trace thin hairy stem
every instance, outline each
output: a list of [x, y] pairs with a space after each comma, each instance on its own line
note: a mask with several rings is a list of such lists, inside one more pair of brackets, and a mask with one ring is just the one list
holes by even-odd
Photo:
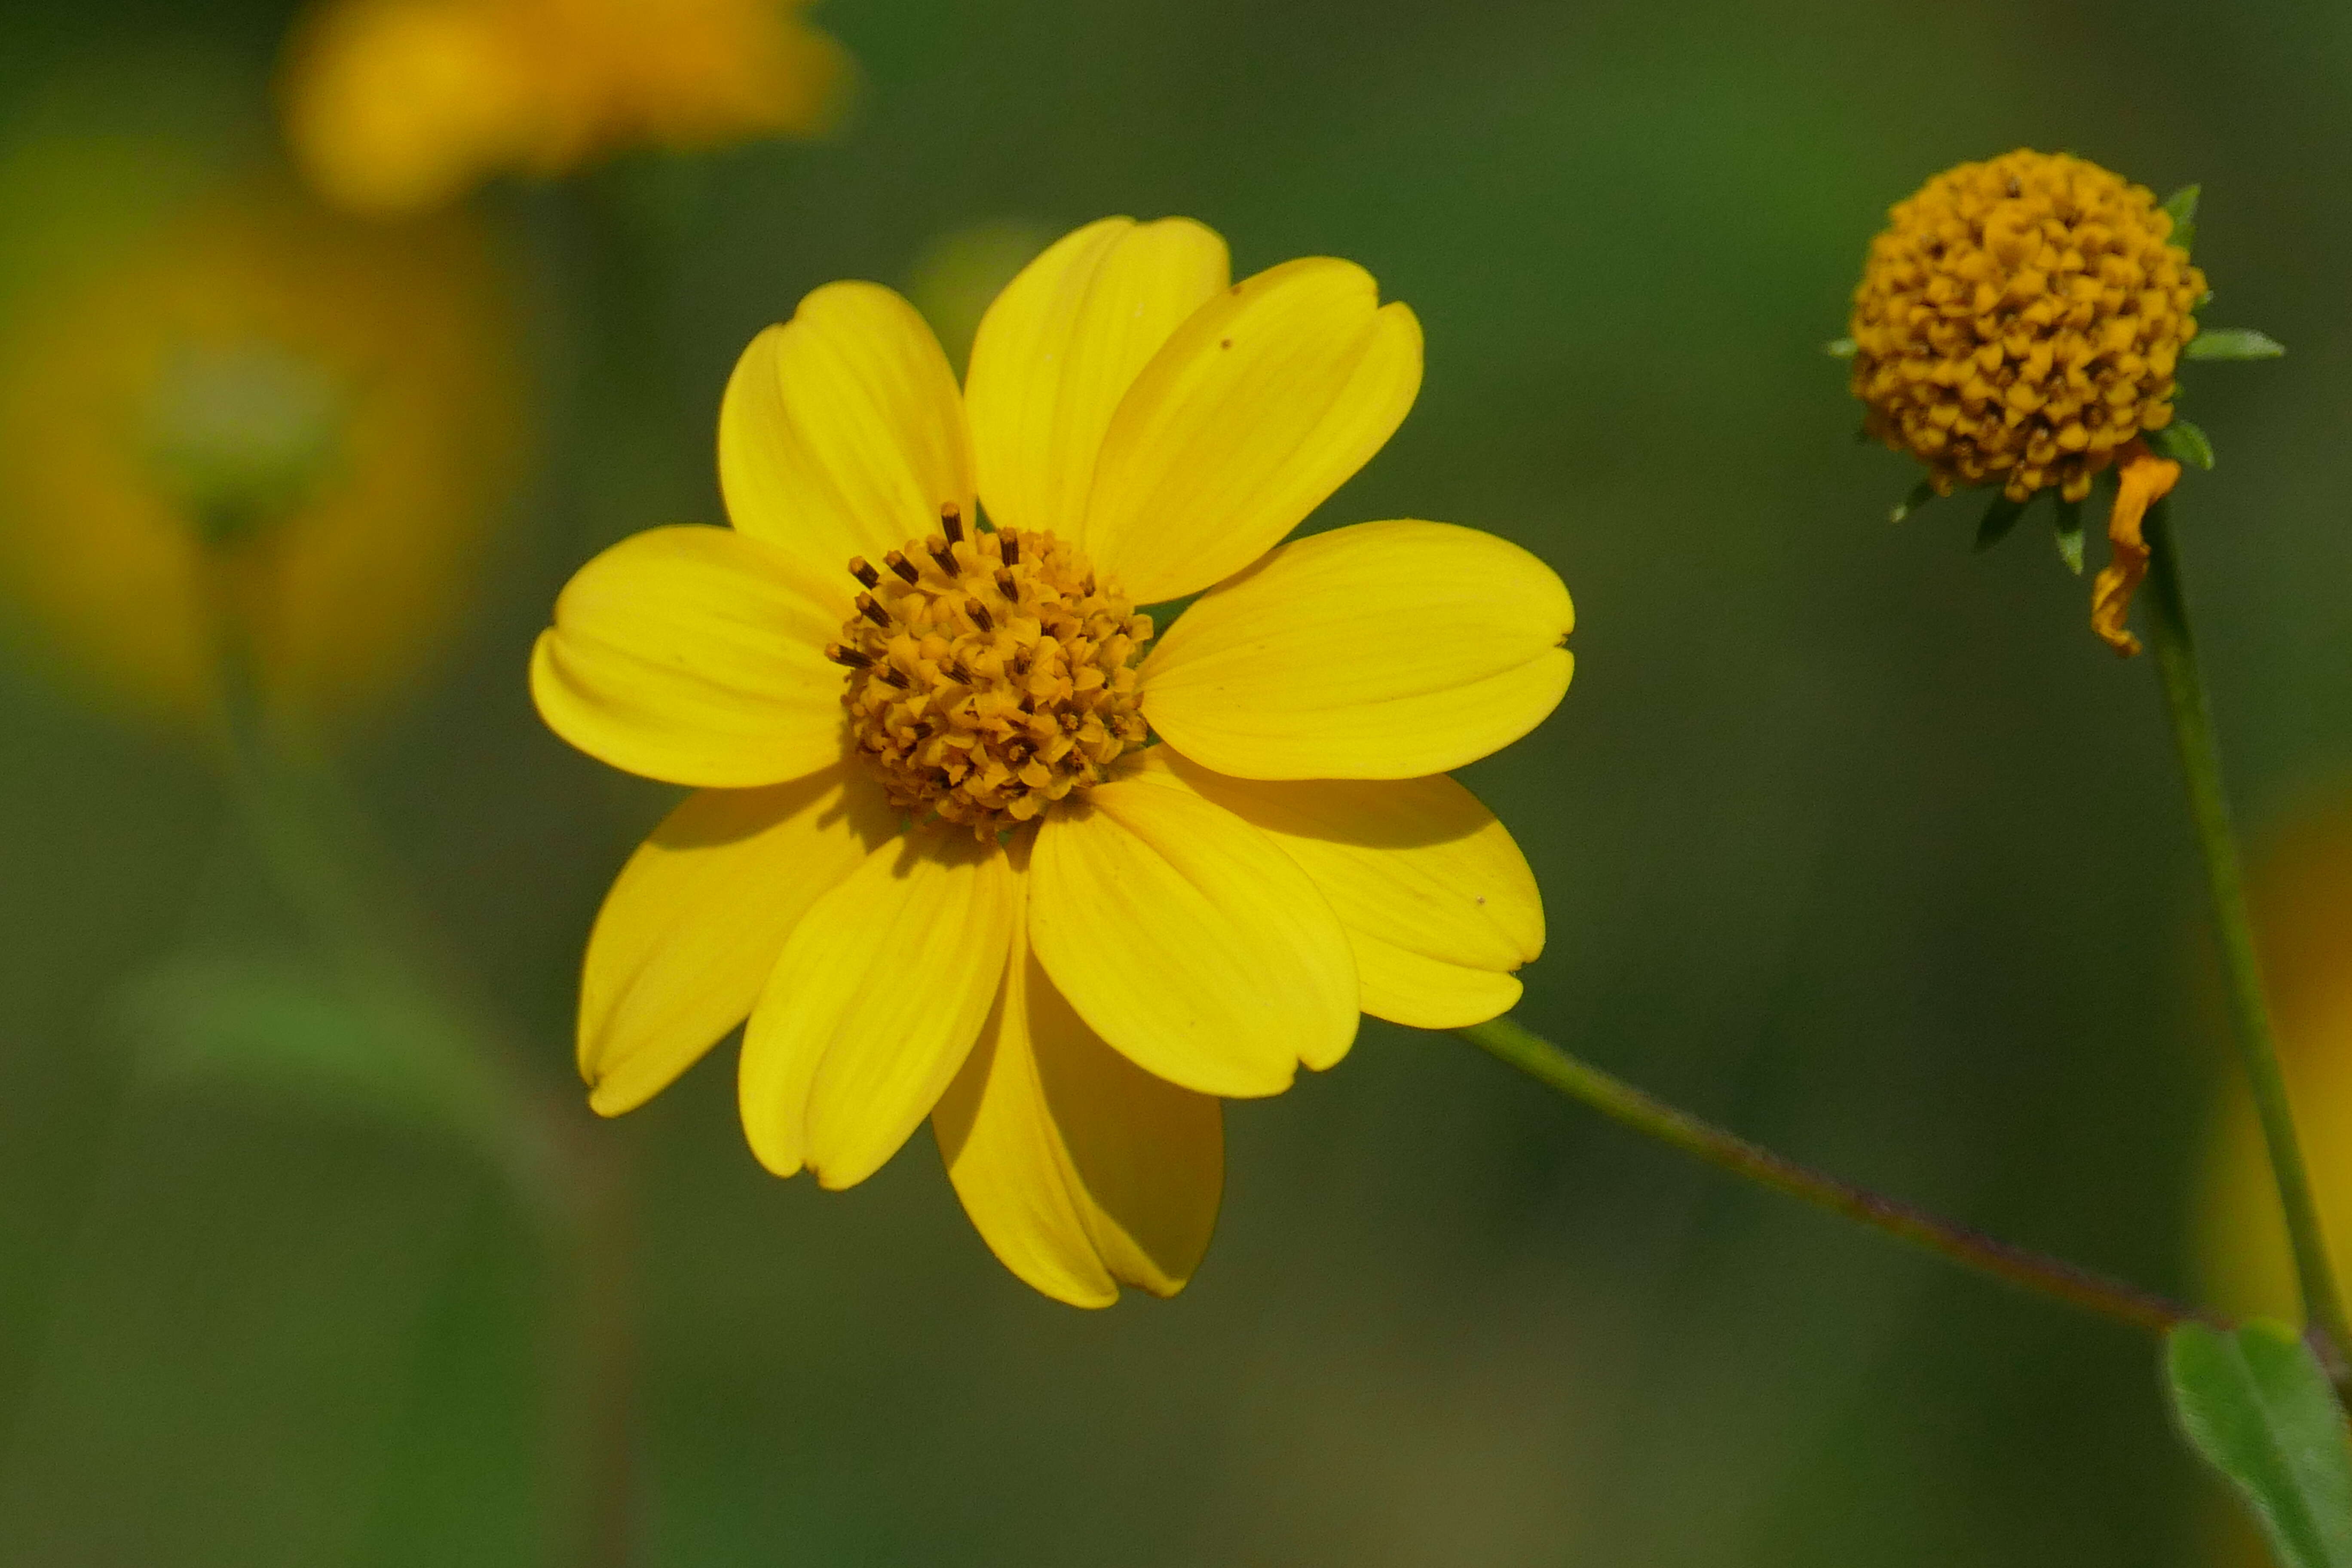
[[2211, 1320], [2186, 1306], [2054, 1258], [2010, 1245], [1916, 1207], [1812, 1169], [1673, 1107], [1504, 1017], [1456, 1032], [1512, 1067], [1631, 1129], [1748, 1181], [1850, 1219], [2016, 1287], [2159, 1335], [2185, 1321]]

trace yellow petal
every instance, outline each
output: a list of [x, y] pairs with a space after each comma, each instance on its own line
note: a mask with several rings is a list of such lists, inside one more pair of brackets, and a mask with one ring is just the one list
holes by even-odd
[[1403, 304], [1379, 307], [1375, 280], [1353, 263], [1308, 258], [1270, 268], [1220, 294], [1182, 323], [1139, 375], [1109, 423], [1095, 473], [1084, 537], [1090, 555], [1138, 603], [1158, 602], [1195, 592], [1243, 568], [1279, 541], [1378, 451], [1411, 408], [1422, 374], [1422, 340], [1418, 321]]
[[1095, 788], [1082, 805], [1051, 816], [1039, 831], [1030, 877], [1029, 931], [1036, 954], [1062, 993], [1093, 1028], [1137, 1065], [1188, 1089], [1227, 1097], [1269, 1095], [1287, 1088], [1297, 1062], [1325, 1068], [1345, 1055], [1356, 1030], [1358, 982], [1345, 931], [1305, 873], [1262, 833], [1189, 790], [1146, 771]]
[[1031, 262], [991, 304], [975, 338], [966, 393], [981, 489], [992, 521], [1001, 527], [1051, 531], [1082, 544], [1085, 506], [1103, 435], [1127, 389], [1175, 328], [1229, 282], [1227, 251], [1221, 237], [1191, 219], [1170, 219], [1140, 226], [1124, 217], [1101, 220], [1065, 237]]
[[816, 572], [844, 605], [856, 590], [845, 568], [853, 554], [877, 561], [883, 552], [938, 529], [940, 507], [952, 502], [969, 518], [974, 503], [970, 441], [952, 370], [920, 314], [892, 290], [866, 282], [825, 285], [803, 299], [791, 321], [765, 329], [743, 353], [722, 402], [719, 441], [720, 479], [730, 518], [739, 531], [784, 545]]
[[1165, 1298], [1183, 1289], [1206, 1250], [1223, 1192], [1221, 1104], [1144, 1072], [1111, 1048], [1081, 1020], [1034, 958], [1017, 921], [1006, 980], [978, 1044], [933, 1114], [934, 1129], [951, 1180], [969, 1215], [1000, 1261], [1034, 1289], [1073, 1306], [1107, 1307], [1125, 1282]]
[[1188, 757], [1223, 773], [1263, 779], [1417, 777], [1463, 765], [1518, 739], [1551, 712], [1569, 685], [1572, 657], [1559, 646], [1573, 624], [1571, 602], [1558, 576], [1526, 550], [1478, 531], [1422, 521], [1364, 523], [1299, 540], [1275, 552], [1257, 568], [1202, 597], [1178, 618], [1143, 666], [1143, 710], [1151, 726]]
[[753, 1152], [772, 1173], [788, 1176], [806, 1164], [827, 1189], [852, 1186], [882, 1166], [932, 1109], [966, 1058], [1001, 984], [1017, 910], [1017, 887], [1001, 848], [959, 835], [912, 832], [880, 847], [813, 906], [792, 933], [747, 1026], [739, 1085], [742, 1119]]
[[579, 1019], [578, 1060], [594, 1110], [608, 1117], [634, 1109], [664, 1089], [751, 1012], [792, 931], [804, 911], [894, 833], [898, 826], [878, 786], [855, 763], [838, 763], [805, 779], [755, 790], [702, 790], [679, 805], [628, 859], [604, 901], [587, 945]]
[[1517, 1002], [1520, 987], [1509, 973], [1539, 955], [1544, 941], [1544, 913], [1536, 880], [1509, 833], [1466, 788], [1444, 774], [1409, 780], [1264, 782], [1222, 776], [1160, 745], [1147, 754], [1157, 765], [1264, 832], [1307, 873], [1347, 930], [1356, 955], [1365, 1013], [1424, 1029], [1459, 1027], [1494, 1017]]
[[615, 767], [666, 782], [701, 786], [750, 787], [807, 775], [844, 755], [843, 674], [820, 651], [841, 625], [805, 571], [775, 546], [721, 529], [682, 526], [648, 530], [606, 550], [578, 571], [556, 601], [554, 626], [538, 639], [531, 666], [532, 696], [544, 721], [569, 742]]

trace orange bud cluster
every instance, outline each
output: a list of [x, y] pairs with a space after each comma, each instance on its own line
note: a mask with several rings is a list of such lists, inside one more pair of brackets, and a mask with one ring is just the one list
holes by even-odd
[[1146, 739], [1136, 664], [1154, 628], [1069, 545], [1045, 531], [966, 532], [954, 508], [943, 510], [941, 531], [886, 554], [882, 569], [854, 558], [849, 569], [867, 589], [828, 657], [852, 670], [845, 695], [855, 746], [903, 813], [970, 826], [982, 839], [1036, 817], [1045, 807], [1101, 781], [1110, 763]]
[[1867, 405], [1866, 433], [1923, 461], [1937, 491], [1997, 483], [2009, 500], [2021, 502], [2047, 486], [2075, 501], [2139, 435], [2171, 422], [2177, 360], [2198, 329], [2190, 313], [2205, 293], [2205, 279], [2181, 247], [2168, 242], [2173, 224], [2147, 190], [2082, 159], [2022, 150], [1941, 174], [1892, 210], [1890, 226], [1874, 238], [1853, 305], [1852, 390]]

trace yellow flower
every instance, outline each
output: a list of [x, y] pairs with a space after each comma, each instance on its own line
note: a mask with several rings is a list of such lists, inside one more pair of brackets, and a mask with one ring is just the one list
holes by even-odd
[[[2285, 834], [2257, 868], [2250, 895], [2281, 1059], [2314, 1196], [2338, 1283], [2352, 1279], [2352, 806], [2341, 802]], [[2211, 1308], [2231, 1318], [2263, 1317], [2298, 1325], [2303, 1320], [2294, 1266], [2259, 1125], [2242, 1081], [2232, 1075], [2213, 1116], [2194, 1201], [2193, 1231], [2202, 1300]], [[2273, 1562], [2242, 1510], [2231, 1505], [2213, 1518], [2210, 1559], [2256, 1568]]]
[[815, 134], [836, 113], [849, 72], [839, 45], [798, 19], [808, 0], [322, 0], [290, 41], [283, 88], [288, 134], [299, 163], [326, 197], [353, 210], [380, 214], [446, 204], [496, 173], [557, 175], [634, 145], [695, 151], [763, 136]]
[[[1554, 708], [1570, 679], [1569, 595], [1542, 563], [1493, 536], [1436, 522], [1385, 521], [1277, 543], [1384, 444], [1415, 398], [1423, 363], [1419, 323], [1349, 262], [1304, 258], [1230, 285], [1223, 241], [1193, 222], [1106, 220], [1067, 236], [1021, 272], [986, 312], [961, 395], [932, 333], [899, 296], [869, 283], [821, 288], [746, 351], [720, 410], [720, 479], [733, 528], [675, 527], [635, 536], [587, 564], [564, 590], [531, 668], [541, 714], [574, 745], [629, 772], [700, 787], [624, 868], [589, 940], [579, 1056], [597, 1110], [617, 1114], [655, 1095], [748, 1014], [739, 1085], [749, 1142], [768, 1169], [844, 1188], [879, 1168], [929, 1114], [961, 1200], [998, 1257], [1032, 1286], [1073, 1304], [1107, 1305], [1122, 1281], [1166, 1295], [1182, 1287], [1205, 1248], [1221, 1190], [1220, 1096], [1266, 1096], [1347, 1053], [1360, 1011], [1433, 1028], [1481, 1021], [1511, 1006], [1543, 934], [1536, 884], [1505, 829], [1444, 772], [1518, 739]], [[1161, 637], [1134, 607], [1206, 591]]]
[[[2340, 805], [2288, 835], [2264, 860], [2250, 889], [2280, 1054], [2317, 1205], [2329, 1236], [2331, 1258], [2339, 1279], [2352, 1279], [2352, 810]], [[2249, 1100], [2233, 1080], [2216, 1120], [2200, 1199], [2200, 1251], [2212, 1302], [2227, 1313], [2300, 1321], [2294, 1272], [2258, 1127]]]
[[286, 718], [318, 719], [383, 695], [419, 669], [463, 598], [470, 570], [518, 466], [522, 443], [514, 321], [480, 231], [453, 220], [384, 229], [335, 217], [273, 182], [221, 182], [97, 244], [77, 245], [0, 304], [0, 580], [46, 633], [141, 710], [202, 723], [215, 712], [222, 658], [234, 650], [266, 701]]
[[1962, 486], [1997, 485], [2015, 502], [2053, 485], [2073, 502], [2142, 435], [2171, 422], [2177, 360], [2198, 329], [2190, 312], [2206, 290], [2203, 277], [2171, 237], [2172, 222], [2147, 190], [2083, 159], [2020, 150], [1988, 162], [1964, 164], [1938, 175], [1891, 211], [1889, 226], [1874, 240], [1853, 311], [1853, 393], [1867, 405], [1866, 432], [1923, 462], [1940, 494]]

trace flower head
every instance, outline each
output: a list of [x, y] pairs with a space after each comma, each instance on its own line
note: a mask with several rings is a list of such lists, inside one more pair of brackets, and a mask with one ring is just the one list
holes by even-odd
[[447, 203], [494, 173], [558, 175], [625, 147], [698, 150], [763, 136], [814, 134], [831, 121], [847, 76], [847, 59], [832, 39], [798, 20], [808, 0], [323, 0], [293, 38], [284, 84], [288, 133], [298, 161], [322, 194], [346, 208], [381, 214]]
[[522, 438], [514, 322], [482, 234], [456, 219], [377, 229], [336, 217], [275, 183], [222, 180], [150, 218], [127, 219], [102, 242], [74, 243], [5, 302], [0, 342], [0, 581], [47, 635], [140, 709], [199, 723], [215, 712], [222, 658], [232, 644], [259, 697], [283, 717], [316, 721], [362, 704], [415, 674], [439, 642], [519, 463]]
[[[1493, 536], [1433, 521], [1376, 521], [1279, 542], [1388, 439], [1418, 392], [1419, 323], [1349, 262], [1307, 258], [1229, 284], [1224, 244], [1198, 224], [1108, 219], [1066, 237], [1020, 273], [987, 310], [961, 391], [931, 332], [899, 297], [868, 283], [821, 288], [745, 352], [720, 410], [720, 477], [733, 528], [665, 528], [623, 542], [578, 573], [533, 655], [533, 694], [549, 724], [584, 751], [639, 774], [699, 787], [625, 867], [589, 939], [579, 1057], [597, 1110], [615, 1114], [650, 1099], [747, 1015], [739, 1088], [749, 1142], [769, 1169], [845, 1187], [876, 1171], [929, 1115], [966, 1209], [1002, 1260], [1034, 1287], [1071, 1302], [1106, 1304], [1125, 1281], [1164, 1294], [1181, 1288], [1206, 1246], [1222, 1182], [1219, 1096], [1266, 1096], [1347, 1053], [1360, 1011], [1423, 1027], [1465, 1025], [1507, 1009], [1543, 937], [1538, 890], [1509, 835], [1444, 771], [1508, 744], [1551, 711], [1570, 678], [1569, 595], [1541, 562]], [[1201, 594], [1161, 635], [1140, 606]]]
[[2051, 486], [2073, 502], [2143, 434], [2170, 423], [2177, 363], [2198, 326], [2190, 313], [2205, 292], [2204, 278], [2172, 236], [2172, 220], [2147, 190], [2083, 159], [2022, 150], [1945, 172], [1891, 210], [1889, 226], [1874, 240], [1852, 314], [1853, 393], [1867, 405], [1867, 433], [1924, 463], [1937, 491], [1990, 484], [2019, 503]]

